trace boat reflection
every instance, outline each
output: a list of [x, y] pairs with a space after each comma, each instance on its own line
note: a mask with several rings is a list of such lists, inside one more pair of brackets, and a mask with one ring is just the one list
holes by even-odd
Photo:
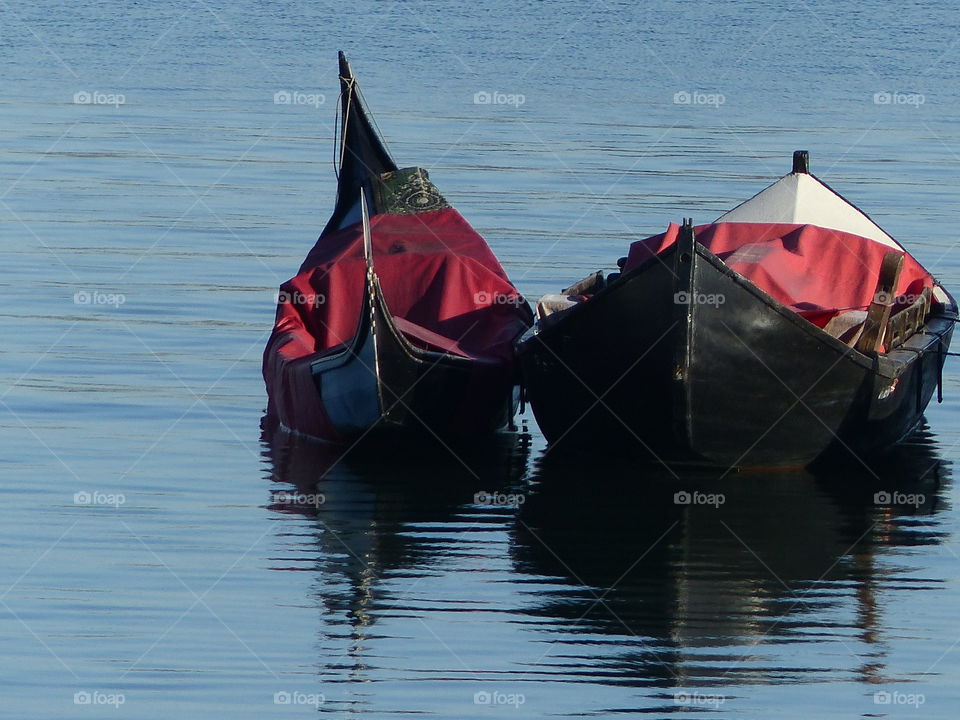
[[[457, 513], [472, 504], [478, 491], [514, 493], [528, 466], [530, 436], [524, 433], [503, 432], [466, 447], [423, 441], [385, 445], [383, 441], [346, 448], [325, 444], [287, 432], [264, 420], [262, 437], [271, 466], [270, 510], [316, 519], [319, 566], [315, 569], [325, 578], [317, 593], [329, 615], [346, 614], [357, 630], [375, 621], [369, 613], [379, 578], [385, 573], [435, 564], [443, 550], [412, 531], [426, 525], [458, 525]], [[347, 581], [348, 589], [330, 581], [338, 577]], [[463, 530], [475, 523], [463, 523]]]
[[[942, 542], [935, 519], [940, 501], [939, 490], [950, 474], [931, 437], [923, 433], [873, 464], [773, 473], [739, 473], [718, 479], [717, 474], [652, 472], [628, 465], [573, 465], [569, 457], [541, 458], [530, 478], [536, 488], [519, 511], [513, 546], [516, 571], [543, 578], [563, 577], [572, 590], [548, 595], [530, 612], [562, 624], [576, 644], [575, 657], [568, 642], [558, 640], [538, 664], [538, 672], [571, 671], [572, 662], [579, 673], [665, 688], [710, 687], [775, 682], [811, 682], [848, 674], [848, 679], [874, 683], [886, 681], [883, 619], [876, 594], [899, 581], [895, 571], [878, 562], [890, 547]], [[822, 667], [822, 655], [795, 650], [796, 643], [836, 643], [837, 666]], [[620, 637], [612, 654], [610, 635]]]
[[[943, 542], [939, 511], [950, 470], [929, 435], [921, 435], [871, 467], [821, 467], [814, 470], [727, 475], [659, 472], [605, 460], [580, 462], [547, 453], [531, 464], [528, 434], [506, 435], [481, 448], [359, 447], [349, 453], [268, 428], [263, 433], [271, 468], [270, 506], [279, 517], [301, 522], [281, 523], [277, 538], [285, 564], [317, 575], [314, 596], [320, 611], [320, 678], [327, 683], [349, 683], [344, 702], [356, 711], [386, 702], [364, 692], [359, 683], [400, 673], [395, 663], [421, 663], [408, 679], [441, 678], [455, 703], [467, 692], [457, 684], [472, 682], [495, 664], [497, 681], [524, 689], [571, 681], [633, 689], [629, 700], [648, 710], [677, 711], [675, 692], [689, 688], [736, 695], [746, 685], [848, 681], [873, 684], [892, 681], [888, 658], [894, 640], [884, 626], [884, 608], [893, 590], [934, 588], [940, 581], [905, 575], [896, 557], [902, 547]], [[484, 665], [456, 666], [461, 644], [491, 646]], [[473, 497], [480, 490], [525, 496], [522, 503], [485, 507]], [[426, 628], [439, 622], [448, 634], [443, 643]], [[430, 595], [425, 586], [449, 588], [442, 598]]]

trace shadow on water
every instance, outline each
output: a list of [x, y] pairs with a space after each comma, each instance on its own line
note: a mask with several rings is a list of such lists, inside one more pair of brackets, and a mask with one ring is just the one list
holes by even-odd
[[[536, 651], [515, 660], [516, 679], [555, 682], [576, 677], [579, 682], [649, 688], [643, 695], [661, 709], [677, 711], [675, 690], [694, 687], [710, 693], [747, 685], [845, 680], [875, 684], [889, 681], [886, 658], [890, 652], [879, 595], [901, 585], [919, 593], [941, 581], [904, 577], [884, 556], [894, 548], [943, 542], [937, 516], [950, 470], [925, 432], [871, 466], [835, 466], [785, 472], [731, 473], [722, 478], [704, 471], [674, 474], [601, 459], [580, 463], [546, 453], [530, 463], [529, 435], [507, 434], [477, 448], [359, 446], [344, 457], [342, 451], [263, 426], [271, 471], [270, 508], [280, 514], [316, 520], [313, 549], [320, 605], [352, 647], [352, 667], [327, 665], [321, 673], [363, 674], [376, 620], [395, 608], [377, 595], [384, 579], [443, 572], [447, 562], [477, 540], [444, 541], [490, 528], [508, 533], [510, 585], [523, 588], [525, 601], [502, 608]], [[521, 503], [485, 508], [473, 495], [481, 490], [522, 495]], [[430, 613], [423, 605], [406, 611]]]

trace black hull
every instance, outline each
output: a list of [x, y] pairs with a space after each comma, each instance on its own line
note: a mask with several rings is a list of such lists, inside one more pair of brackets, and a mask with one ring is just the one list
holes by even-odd
[[716, 466], [805, 466], [820, 457], [841, 454], [865, 458], [897, 443], [918, 427], [926, 407], [938, 385], [955, 318], [955, 305], [949, 313], [931, 316], [923, 328], [892, 353], [870, 358], [832, 337], [771, 298], [689, 237], [614, 283], [536, 333], [528, 333], [518, 345], [528, 395], [540, 428], [554, 447], [572, 449], [607, 446], [668, 465], [701, 464]]
[[350, 347], [336, 354], [316, 360], [312, 365], [313, 380], [325, 414], [338, 436], [346, 440], [370, 434], [406, 432], [437, 437], [459, 437], [492, 432], [507, 426], [516, 410], [518, 395], [513, 368], [505, 363], [426, 350], [413, 346], [397, 328], [384, 302], [378, 283], [375, 278], [368, 286], [366, 304], [357, 333]]

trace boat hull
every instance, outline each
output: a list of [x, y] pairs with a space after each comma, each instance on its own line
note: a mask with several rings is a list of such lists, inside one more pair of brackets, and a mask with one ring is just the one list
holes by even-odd
[[530, 332], [517, 344], [528, 396], [540, 427], [553, 447], [575, 449], [603, 445], [669, 465], [700, 464], [727, 467], [762, 466], [805, 466], [820, 457], [838, 452], [863, 458], [898, 442], [918, 426], [938, 382], [954, 324], [949, 316], [933, 317], [903, 347], [883, 356], [868, 357], [832, 337], [765, 294], [693, 240], [692, 236], [627, 274], [590, 299], [539, 330]]
[[369, 434], [402, 431], [431, 435], [441, 438], [485, 434], [505, 427], [513, 416], [518, 401], [517, 380], [512, 365], [483, 358], [473, 358], [421, 349], [411, 344], [397, 327], [387, 308], [378, 284], [374, 281], [368, 288], [367, 305], [355, 338], [349, 347], [332, 355], [320, 356], [310, 364], [317, 404], [325, 420], [312, 426], [328, 429], [312, 433], [325, 440], [348, 441]]
[[[510, 425], [519, 400], [519, 373], [513, 354], [513, 342], [532, 322], [532, 313], [484, 241], [446, 201], [421, 168], [398, 169], [382, 142], [362, 102], [352, 70], [340, 52], [341, 114], [337, 200], [332, 216], [295, 277], [282, 286], [274, 329], [264, 354], [263, 371], [269, 400], [268, 413], [287, 429], [326, 441], [350, 443], [369, 435], [407, 431], [427, 437], [476, 437]], [[367, 276], [360, 275], [361, 259]]]

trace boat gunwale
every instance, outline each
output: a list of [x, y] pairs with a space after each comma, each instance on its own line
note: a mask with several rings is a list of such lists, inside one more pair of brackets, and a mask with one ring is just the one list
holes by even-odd
[[[761, 288], [731, 268], [701, 243], [695, 241], [696, 252], [716, 270], [749, 292], [781, 316], [833, 350], [848, 357], [862, 367], [867, 368], [885, 377], [896, 377], [916, 359], [918, 353], [926, 352], [933, 341], [926, 343], [922, 349], [908, 347], [911, 343], [915, 344], [919, 336], [933, 336], [940, 340], [947, 330], [931, 331], [930, 325], [939, 321], [949, 324], [958, 320], [957, 304], [951, 295], [937, 283], [951, 301], [952, 305], [945, 305], [935, 314], [931, 313], [923, 324], [900, 345], [884, 353], [876, 355], [866, 355], [836, 338], [774, 298]], [[665, 250], [622, 275], [592, 296], [565, 311], [565, 315], [584, 311], [599, 298], [603, 298], [614, 293], [624, 284], [634, 281], [656, 263], [662, 263], [672, 268], [671, 258], [676, 251], [676, 244]], [[561, 332], [565, 318], [558, 318], [556, 322], [544, 327], [532, 326], [517, 342], [517, 351], [523, 354], [527, 345], [540, 335], [549, 337], [556, 332]]]

